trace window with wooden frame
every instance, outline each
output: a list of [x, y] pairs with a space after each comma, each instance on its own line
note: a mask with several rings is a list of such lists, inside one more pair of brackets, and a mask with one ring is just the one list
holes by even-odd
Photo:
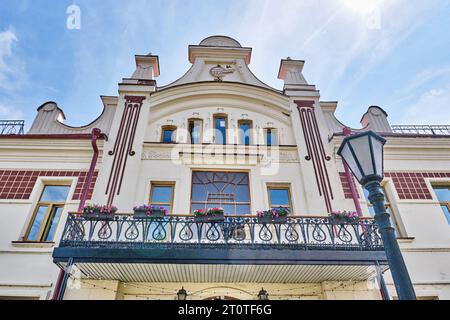
[[162, 126], [161, 141], [163, 143], [172, 143], [176, 142], [176, 131], [177, 127], [175, 126], [167, 125], [169, 126]]
[[433, 189], [445, 216], [449, 224], [450, 224], [450, 184], [446, 185], [433, 185]]
[[194, 170], [192, 174], [191, 201], [191, 213], [198, 209], [207, 209], [215, 207], [219, 207], [223, 208], [225, 214], [238, 215], [251, 214], [251, 205], [250, 190], [249, 173], [246, 171], [198, 171]]
[[174, 194], [175, 182], [151, 182], [151, 188], [150, 192], [149, 205], [159, 207], [163, 207], [167, 209], [169, 213], [172, 213], [173, 206]]
[[288, 209], [292, 213], [291, 185], [290, 184], [268, 183], [267, 188], [269, 204], [270, 209], [276, 208], [280, 208], [280, 207]]
[[227, 137], [228, 119], [226, 114], [215, 114], [213, 118], [214, 126], [214, 142], [217, 144], [223, 144], [223, 145], [227, 143]]
[[[390, 215], [393, 226], [395, 230], [395, 233], [397, 237], [401, 237], [402, 234], [399, 221], [399, 218], [392, 208], [391, 202], [386, 189], [386, 182], [383, 182], [382, 185], [383, 192], [385, 196], [385, 206], [386, 210]], [[368, 191], [364, 188], [363, 187], [364, 194], [368, 208], [370, 214], [373, 218], [375, 216], [375, 212], [373, 206], [373, 204], [369, 201], [368, 196]]]
[[32, 218], [25, 235], [24, 240], [28, 241], [43, 242], [49, 242], [53, 241], [54, 236], [70, 189], [70, 185], [53, 185], [45, 185], [35, 209]]
[[192, 144], [201, 144], [202, 142], [202, 133], [203, 121], [200, 119], [189, 119], [188, 122], [188, 127], [190, 138], [191, 145]]
[[274, 128], [265, 128], [264, 130], [264, 134], [265, 144], [268, 146], [274, 146], [278, 145], [278, 130]]
[[250, 145], [251, 143], [251, 139], [252, 121], [250, 120], [239, 120], [238, 122], [239, 136], [239, 144], [244, 145]]

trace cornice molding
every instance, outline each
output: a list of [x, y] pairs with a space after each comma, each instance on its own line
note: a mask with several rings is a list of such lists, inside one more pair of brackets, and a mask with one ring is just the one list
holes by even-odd
[[289, 103], [289, 97], [288, 97], [280, 92], [254, 85], [238, 82], [230, 82], [224, 81], [220, 82], [212, 81], [204, 81], [202, 82], [186, 83], [158, 90], [158, 91], [151, 96], [150, 105], [160, 104], [173, 99], [188, 95], [194, 96], [198, 95], [215, 93], [230, 94], [230, 93], [241, 96], [247, 96], [256, 99], [270, 101], [275, 105], [279, 105], [285, 108]]

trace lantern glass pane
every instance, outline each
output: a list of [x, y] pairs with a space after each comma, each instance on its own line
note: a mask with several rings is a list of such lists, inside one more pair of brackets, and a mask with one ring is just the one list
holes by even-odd
[[352, 139], [350, 139], [349, 142], [353, 148], [353, 150], [360, 165], [363, 171], [363, 176], [366, 176], [374, 174], [374, 167], [372, 161], [372, 157], [369, 142], [369, 135], [365, 135]]
[[382, 176], [383, 176], [383, 143], [379, 140], [371, 136], [373, 149], [373, 153], [375, 164], [376, 170], [375, 174]]
[[360, 181], [362, 177], [362, 175], [360, 171], [356, 162], [356, 160], [350, 150], [348, 143], [346, 143], [342, 149], [341, 152], [341, 156], [347, 164], [355, 176], [358, 181]]

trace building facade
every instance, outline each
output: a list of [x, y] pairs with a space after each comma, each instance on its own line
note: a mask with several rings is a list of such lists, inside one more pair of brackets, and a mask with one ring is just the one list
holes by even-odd
[[[302, 73], [304, 60], [282, 59], [277, 77], [285, 82], [282, 90], [275, 89], [260, 81], [249, 69], [252, 49], [226, 36], [211, 36], [190, 47], [188, 58], [192, 66], [181, 78], [165, 86], [158, 86], [156, 80], [160, 72], [158, 57], [153, 55], [136, 55], [136, 72], [119, 83], [118, 96], [100, 96], [105, 109], [96, 120], [82, 127], [64, 125], [65, 115], [55, 102], [48, 102], [39, 107], [34, 122], [26, 135], [20, 122], [4, 122], [0, 139], [0, 298], [52, 299], [58, 297], [68, 299], [175, 299], [182, 286], [187, 292], [187, 299], [257, 299], [262, 287], [271, 299], [368, 299], [397, 298], [385, 256], [365, 192], [353, 179], [336, 152], [346, 134], [372, 130], [386, 138], [384, 188], [393, 224], [418, 297], [426, 299], [450, 299], [450, 126], [395, 126], [388, 123], [386, 111], [376, 106], [369, 107], [361, 120], [361, 129], [349, 129], [335, 118], [336, 102], [323, 102], [315, 86], [308, 83]], [[355, 211], [361, 216], [357, 223], [332, 223], [328, 213], [343, 210]], [[146, 204], [168, 211], [163, 218], [133, 215], [133, 207]], [[119, 208], [114, 214], [81, 214], [86, 204], [97, 204]], [[213, 221], [193, 215], [194, 211], [222, 207], [226, 216]], [[287, 217], [265, 220], [257, 215], [258, 211], [281, 208], [289, 212]], [[387, 291], [380, 287], [384, 279]]]

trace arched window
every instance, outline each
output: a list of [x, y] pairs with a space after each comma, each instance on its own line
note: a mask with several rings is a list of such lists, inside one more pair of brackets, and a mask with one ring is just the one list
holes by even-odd
[[278, 129], [274, 128], [265, 128], [264, 131], [264, 140], [266, 145], [269, 146], [274, 146], [278, 145]]
[[252, 125], [252, 121], [250, 120], [239, 120], [238, 122], [239, 136], [239, 144], [246, 145], [250, 145], [252, 141], [251, 136]]
[[176, 126], [167, 125], [162, 127], [161, 140], [162, 143], [172, 143], [176, 142]]
[[216, 144], [226, 144], [227, 142], [227, 130], [228, 126], [227, 121], [228, 123], [228, 118], [226, 114], [215, 114], [213, 118], [214, 122], [214, 140]]
[[201, 144], [202, 142], [203, 121], [200, 119], [194, 118], [188, 120], [188, 127], [190, 140], [191, 144]]

